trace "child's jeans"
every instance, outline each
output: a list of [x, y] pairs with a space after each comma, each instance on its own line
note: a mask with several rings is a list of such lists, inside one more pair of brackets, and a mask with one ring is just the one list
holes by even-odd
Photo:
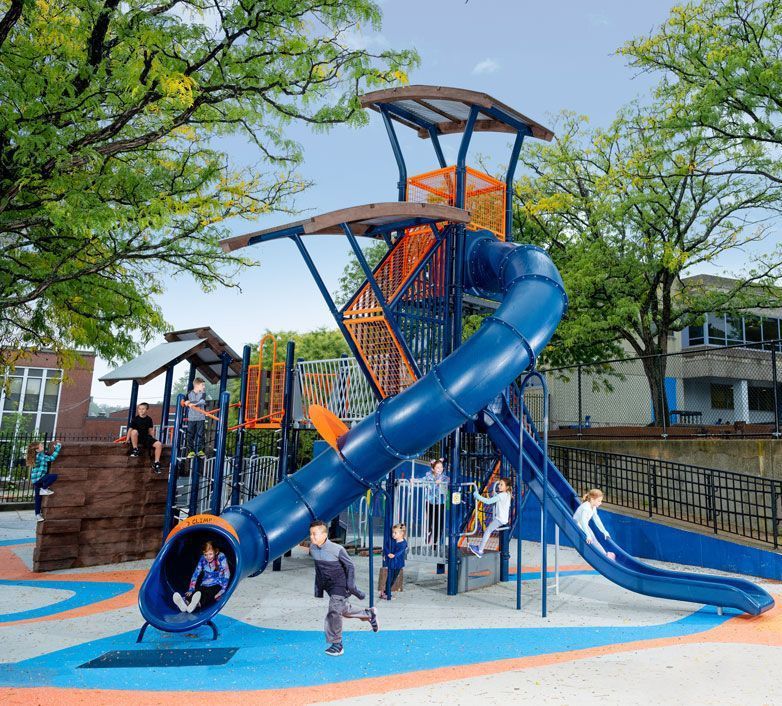
[[349, 602], [347, 597], [343, 596], [334, 595], [329, 597], [329, 605], [328, 612], [325, 619], [325, 630], [327, 642], [331, 644], [341, 644], [342, 640], [342, 628], [343, 618], [355, 618], [366, 621], [370, 619], [371, 614], [368, 609], [354, 608]]
[[484, 533], [479, 546], [479, 553], [483, 553], [484, 549], [490, 538], [491, 534], [504, 524], [498, 519], [494, 518], [487, 527]]
[[41, 505], [42, 501], [41, 499], [40, 490], [49, 488], [58, 478], [57, 474], [48, 473], [34, 483], [34, 501], [35, 513], [36, 515], [41, 513]]
[[385, 590], [386, 598], [391, 601], [392, 595], [392, 588], [402, 568], [387, 568], [387, 576]]
[[186, 445], [188, 450], [197, 453], [201, 450], [203, 444], [205, 428], [205, 420], [199, 421], [189, 421], [187, 427]]

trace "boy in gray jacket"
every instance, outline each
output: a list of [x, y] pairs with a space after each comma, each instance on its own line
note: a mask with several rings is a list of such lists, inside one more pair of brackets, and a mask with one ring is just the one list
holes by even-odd
[[193, 388], [187, 395], [187, 400], [192, 406], [188, 408], [188, 417], [186, 443], [187, 451], [188, 449], [187, 457], [192, 458], [197, 454], [203, 457], [204, 453], [202, 449], [204, 441], [205, 423], [206, 417], [202, 412], [206, 406], [205, 381], [198, 377], [194, 379]]
[[316, 519], [310, 526], [310, 538], [311, 542], [309, 552], [315, 563], [315, 597], [323, 598], [324, 591], [329, 594], [329, 606], [325, 621], [326, 640], [330, 643], [325, 653], [330, 656], [338, 656], [343, 654], [342, 633], [343, 618], [355, 618], [369, 622], [374, 632], [379, 630], [375, 608], [361, 609], [353, 607], [348, 600], [350, 594], [362, 601], [366, 595], [355, 586], [355, 567], [344, 548], [328, 540], [328, 529], [326, 523]]

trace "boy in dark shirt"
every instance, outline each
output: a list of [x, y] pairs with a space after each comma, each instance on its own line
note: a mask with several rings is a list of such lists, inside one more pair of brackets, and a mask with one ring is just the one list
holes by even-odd
[[375, 633], [379, 628], [375, 608], [362, 609], [353, 607], [348, 600], [351, 594], [363, 601], [365, 595], [356, 587], [354, 575], [356, 569], [344, 548], [328, 540], [328, 528], [324, 521], [316, 520], [310, 524], [310, 548], [309, 552], [315, 563], [315, 596], [319, 598], [323, 597], [324, 591], [329, 594], [329, 606], [325, 621], [326, 639], [330, 644], [326, 651], [328, 656], [338, 656], [343, 654], [342, 635], [342, 626], [343, 618], [356, 618], [369, 622]]
[[151, 433], [154, 426], [154, 422], [148, 414], [149, 405], [144, 402], [137, 405], [137, 413], [130, 423], [128, 433], [128, 437], [132, 447], [130, 457], [140, 457], [139, 445], [148, 453], [154, 452], [154, 458], [153, 469], [158, 475], [161, 471], [160, 459], [162, 452], [162, 443], [155, 438]]

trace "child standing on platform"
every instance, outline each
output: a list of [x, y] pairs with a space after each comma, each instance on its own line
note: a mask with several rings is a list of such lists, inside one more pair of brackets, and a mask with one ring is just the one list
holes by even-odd
[[387, 573], [385, 590], [379, 594], [381, 599], [392, 600], [392, 588], [401, 570], [405, 565], [405, 557], [408, 545], [406, 538], [406, 525], [403, 523], [393, 525], [391, 540], [384, 550], [386, 561]]
[[485, 505], [495, 505], [493, 517], [491, 521], [485, 530], [483, 536], [479, 545], [469, 545], [470, 551], [478, 557], [482, 557], [485, 548], [492, 533], [501, 527], [509, 523], [510, 509], [512, 494], [512, 486], [513, 482], [511, 478], [506, 477], [500, 479], [497, 485], [497, 491], [493, 497], [487, 498], [479, 494], [477, 490], [474, 491], [474, 496], [476, 500], [481, 502]]
[[35, 514], [37, 522], [43, 522], [44, 518], [41, 512], [41, 496], [54, 494], [50, 487], [57, 479], [59, 475], [48, 472], [48, 464], [56, 459], [62, 447], [56, 440], [49, 454], [45, 453], [45, 446], [43, 442], [35, 442], [29, 445], [27, 453], [27, 464], [31, 469], [31, 479], [34, 489], [34, 500]]
[[328, 529], [326, 523], [320, 520], [314, 520], [310, 525], [310, 545], [309, 552], [315, 563], [315, 597], [322, 598], [325, 591], [329, 596], [329, 606], [325, 621], [326, 638], [329, 645], [325, 652], [330, 656], [341, 656], [344, 652], [342, 641], [342, 628], [343, 618], [354, 618], [369, 622], [374, 632], [379, 630], [375, 607], [365, 609], [355, 608], [347, 601], [352, 594], [362, 601], [366, 595], [355, 586], [355, 567], [344, 548], [328, 540]]
[[424, 496], [426, 504], [427, 525], [428, 529], [427, 544], [438, 545], [441, 537], [444, 533], [450, 479], [444, 472], [444, 459], [441, 458], [430, 462], [430, 469], [424, 477]]
[[187, 457], [192, 458], [196, 455], [205, 456], [202, 449], [204, 442], [206, 416], [202, 413], [206, 406], [205, 381], [201, 378], [194, 378], [193, 389], [187, 394], [187, 401], [192, 405], [188, 409], [188, 415], [186, 444], [188, 452]]
[[173, 602], [181, 611], [191, 613], [198, 608], [203, 609], [218, 601], [227, 589], [230, 576], [230, 569], [225, 555], [217, 549], [213, 542], [207, 540], [202, 547], [202, 555], [192, 575], [188, 590], [183, 596], [176, 591], [173, 595]]
[[590, 525], [590, 520], [594, 520], [596, 525], [607, 540], [610, 536], [596, 511], [602, 503], [603, 497], [602, 491], [598, 489], [590, 489], [582, 498], [583, 502], [574, 513], [573, 518], [587, 537], [586, 542], [604, 554], [610, 559], [615, 560], [616, 556], [613, 552], [607, 552], [597, 539]]

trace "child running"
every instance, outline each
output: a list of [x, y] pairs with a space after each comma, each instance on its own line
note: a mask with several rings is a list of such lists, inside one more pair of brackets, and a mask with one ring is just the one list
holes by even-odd
[[26, 458], [27, 464], [31, 469], [31, 479], [34, 489], [34, 499], [35, 515], [37, 522], [43, 522], [44, 518], [41, 512], [41, 496], [54, 494], [50, 487], [57, 479], [59, 475], [48, 472], [48, 464], [56, 459], [62, 447], [59, 442], [55, 440], [53, 448], [48, 455], [45, 451], [45, 446], [43, 442], [35, 442], [29, 445]]
[[[187, 592], [184, 597], [178, 592], [174, 593], [172, 599], [175, 605], [183, 612], [191, 613], [198, 608], [203, 609], [218, 601], [227, 588], [230, 577], [230, 569], [225, 555], [219, 551], [213, 542], [207, 540], [202, 547], [202, 555], [192, 575]], [[197, 591], [196, 589], [199, 577], [202, 577]]]
[[481, 502], [485, 505], [496, 505], [493, 517], [491, 521], [485, 530], [483, 536], [479, 545], [469, 545], [470, 551], [478, 557], [482, 557], [486, 546], [492, 533], [509, 522], [510, 508], [512, 493], [512, 478], [505, 477], [500, 479], [497, 485], [497, 491], [493, 497], [489, 498], [480, 495], [476, 489], [474, 493], [475, 500]]
[[366, 609], [354, 608], [348, 601], [350, 594], [362, 601], [366, 595], [355, 586], [355, 567], [344, 548], [328, 540], [328, 529], [326, 523], [320, 520], [314, 520], [310, 525], [310, 545], [309, 552], [315, 563], [315, 597], [322, 598], [325, 590], [329, 595], [329, 606], [325, 621], [325, 633], [329, 646], [325, 651], [328, 656], [341, 656], [344, 652], [342, 641], [342, 626], [343, 618], [354, 618], [369, 622], [374, 632], [379, 630], [375, 607]]
[[408, 545], [406, 538], [406, 525], [403, 523], [393, 525], [391, 539], [385, 550], [387, 573], [385, 590], [380, 593], [380, 599], [392, 600], [392, 588], [401, 570], [405, 565], [405, 557]]
[[610, 560], [615, 560], [617, 556], [612, 552], [607, 552], [598, 541], [590, 526], [590, 520], [593, 520], [598, 528], [603, 534], [605, 539], [608, 539], [610, 535], [603, 524], [597, 512], [598, 507], [602, 504], [603, 494], [601, 490], [597, 489], [590, 489], [582, 498], [583, 502], [574, 513], [573, 518], [586, 536], [586, 542], [594, 547], [607, 556]]

